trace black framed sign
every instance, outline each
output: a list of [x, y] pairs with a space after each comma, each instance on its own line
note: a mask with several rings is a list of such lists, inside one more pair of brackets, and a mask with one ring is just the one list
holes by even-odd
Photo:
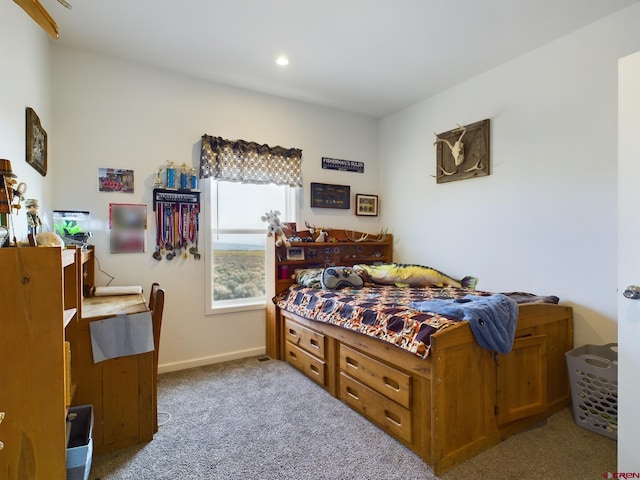
[[362, 162], [347, 160], [330, 158], [328, 157], [322, 157], [322, 169], [328, 169], [344, 171], [362, 173], [364, 173], [364, 163]]
[[311, 183], [311, 207], [345, 209], [350, 209], [350, 186], [315, 183]]

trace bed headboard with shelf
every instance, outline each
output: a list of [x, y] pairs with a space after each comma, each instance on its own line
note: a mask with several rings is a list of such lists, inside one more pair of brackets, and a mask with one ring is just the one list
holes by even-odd
[[[316, 242], [311, 240], [313, 237], [309, 230], [297, 231], [295, 235], [303, 240], [299, 242], [292, 242], [290, 246], [276, 246], [274, 240], [269, 238], [267, 242], [266, 257], [266, 301], [267, 332], [273, 332], [275, 328], [275, 306], [271, 300], [276, 294], [288, 288], [294, 281], [292, 277], [296, 269], [309, 268], [325, 268], [331, 266], [350, 266], [361, 263], [368, 264], [393, 262], [393, 236], [389, 234], [381, 235], [348, 230], [332, 229], [329, 233], [329, 242]], [[274, 356], [277, 351], [277, 339], [268, 333], [267, 338], [267, 355]]]

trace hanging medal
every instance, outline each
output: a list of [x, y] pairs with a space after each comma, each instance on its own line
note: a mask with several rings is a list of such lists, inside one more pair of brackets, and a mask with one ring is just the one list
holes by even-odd
[[155, 260], [161, 260], [162, 258], [161, 246], [162, 242], [162, 231], [163, 233], [162, 224], [162, 209], [160, 204], [158, 204], [155, 211], [156, 223], [156, 243], [155, 250], [152, 256]]
[[195, 209], [195, 242], [196, 250], [194, 254], [194, 259], [199, 260], [200, 260], [201, 256], [198, 250], [199, 240], [199, 210], [197, 206]]
[[166, 204], [165, 215], [165, 248], [168, 252], [165, 257], [167, 260], [171, 260], [174, 258], [173, 247], [173, 209], [171, 204]]

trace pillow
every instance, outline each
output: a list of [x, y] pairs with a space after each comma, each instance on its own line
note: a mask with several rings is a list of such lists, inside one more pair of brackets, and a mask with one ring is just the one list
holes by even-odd
[[340, 267], [339, 266], [326, 268], [324, 269], [320, 278], [321, 282], [322, 288], [327, 289], [338, 289], [346, 287], [361, 288], [364, 282], [360, 276], [350, 267]]
[[294, 273], [296, 283], [302, 286], [312, 288], [316, 288], [318, 289], [322, 288], [321, 282], [321, 278], [323, 270], [322, 268], [308, 268], [306, 269], [296, 269]]

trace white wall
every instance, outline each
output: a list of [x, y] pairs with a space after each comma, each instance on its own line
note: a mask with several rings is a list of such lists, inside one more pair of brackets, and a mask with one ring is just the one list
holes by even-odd
[[[303, 209], [297, 221], [300, 226], [304, 220], [323, 226], [378, 231], [378, 219], [357, 218], [351, 211], [308, 208], [308, 186], [310, 182], [350, 184], [353, 193], [378, 193], [377, 122], [369, 118], [218, 85], [156, 69], [56, 46], [53, 50], [54, 108], [56, 127], [56, 155], [65, 163], [55, 173], [54, 209], [91, 211], [97, 256], [104, 271], [116, 277], [111, 285], [142, 285], [145, 289], [156, 280], [167, 289], [160, 353], [160, 369], [166, 371], [265, 352], [265, 311], [258, 311], [211, 316], [204, 316], [204, 261], [152, 260], [155, 229], [151, 208], [153, 172], [170, 160], [178, 164], [198, 165], [201, 134], [206, 134], [303, 149], [303, 179], [306, 187]], [[109, 203], [147, 203], [149, 215], [148, 253], [111, 255], [108, 251], [107, 220]], [[134, 169], [135, 175], [135, 194], [97, 193], [97, 170], [101, 167]], [[365, 162], [365, 174], [322, 170], [320, 159], [324, 156]], [[109, 277], [98, 275], [99, 285], [104, 285]]]
[[[53, 149], [55, 142], [51, 99], [50, 46], [49, 36], [14, 2], [0, 2], [0, 70], [2, 78], [0, 84], [0, 158], [10, 160], [18, 182], [24, 182], [27, 186], [26, 198], [37, 198], [41, 207], [45, 210], [51, 202], [52, 188], [51, 176], [43, 177], [25, 161], [25, 118], [27, 105], [35, 110], [49, 136], [50, 148], [48, 163], [53, 169], [57, 163]], [[25, 240], [27, 235], [27, 222], [24, 208], [12, 217], [15, 228], [15, 236], [20, 240]]]
[[[387, 204], [382, 220], [396, 236], [396, 260], [430, 265], [454, 276], [474, 275], [480, 278], [478, 289], [493, 291], [525, 291], [559, 296], [562, 302], [574, 306], [576, 345], [608, 343], [617, 339], [616, 253], [617, 149], [617, 59], [640, 48], [640, 5], [636, 5], [382, 120], [380, 130], [381, 197]], [[491, 176], [437, 185], [435, 179], [434, 133], [487, 118], [491, 120]]]

